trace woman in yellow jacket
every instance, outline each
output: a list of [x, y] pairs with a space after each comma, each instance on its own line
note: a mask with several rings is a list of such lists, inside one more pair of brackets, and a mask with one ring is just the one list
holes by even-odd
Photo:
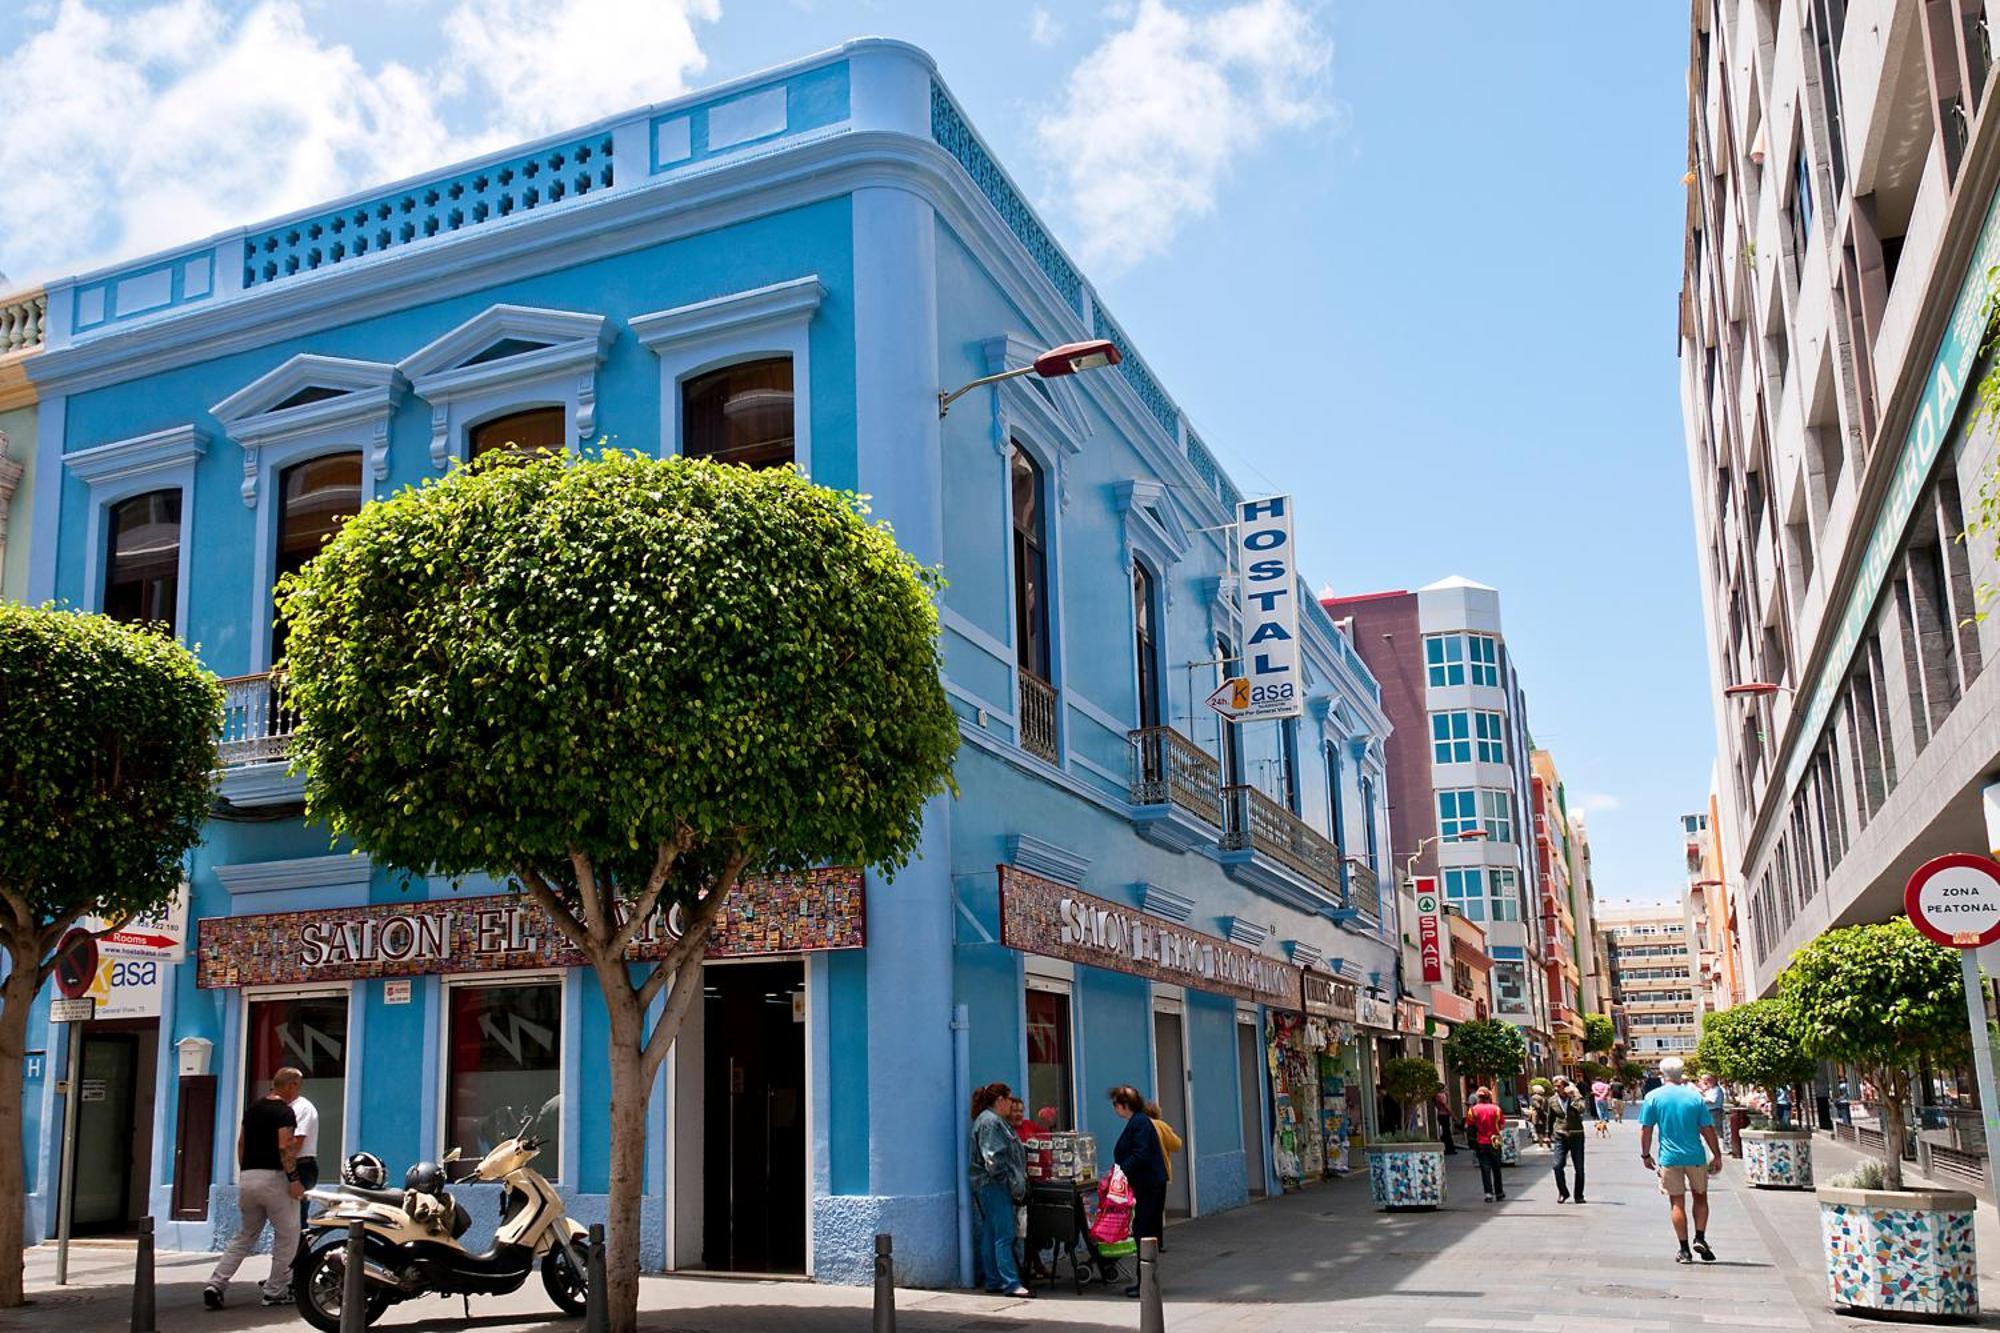
[[[1155, 1126], [1160, 1144], [1162, 1156], [1165, 1162], [1167, 1179], [1170, 1183], [1174, 1177], [1173, 1158], [1185, 1148], [1183, 1141], [1173, 1128], [1164, 1120], [1162, 1111], [1157, 1101], [1147, 1101], [1146, 1113]], [[1164, 1236], [1159, 1243], [1159, 1251], [1164, 1252]]]

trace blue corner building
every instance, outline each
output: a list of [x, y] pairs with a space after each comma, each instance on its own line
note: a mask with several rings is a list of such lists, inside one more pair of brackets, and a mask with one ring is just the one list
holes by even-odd
[[[1157, 1099], [1185, 1138], [1169, 1209], [1207, 1215], [1339, 1169], [1348, 1134], [1375, 1128], [1374, 1063], [1423, 1026], [1402, 997], [1382, 758], [1388, 727], [1372, 675], [1299, 580], [1302, 716], [1228, 725], [1203, 702], [1244, 651], [1244, 601], [1229, 551], [1241, 496], [1118, 324], [985, 146], [922, 51], [868, 39], [727, 85], [110, 269], [47, 284], [46, 346], [24, 364], [36, 396], [25, 596], [169, 623], [229, 684], [213, 821], [189, 861], [185, 956], [121, 968], [89, 1025], [33, 1024], [29, 1092], [31, 1238], [52, 1229], [62, 1107], [53, 1074], [82, 1042], [77, 1231], [116, 1232], [151, 1214], [167, 1248], [218, 1249], [236, 1225], [231, 1145], [245, 1100], [282, 1064], [302, 1067], [321, 1116], [320, 1171], [362, 1147], [402, 1167], [486, 1140], [522, 1108], [543, 1115], [556, 1145], [543, 1163], [583, 1220], [602, 1215], [607, 1181], [605, 1019], [592, 976], [529, 941], [498, 884], [451, 886], [355, 855], [303, 820], [300, 779], [289, 775], [271, 588], [355, 509], [490, 448], [618, 446], [800, 468], [819, 482], [864, 493], [916, 558], [942, 566], [945, 682], [960, 723], [959, 794], [928, 809], [921, 856], [893, 879], [868, 872], [849, 887], [766, 885], [785, 928], [719, 956], [651, 1102], [643, 1253], [650, 1268], [789, 1272], [866, 1281], [874, 1232], [890, 1231], [904, 1281], [946, 1286], [967, 1276], [962, 1155], [970, 1088], [1003, 1079], [1109, 1154], [1118, 1126], [1103, 1091], [1130, 1082]], [[1012, 378], [939, 409], [939, 392], [1085, 338], [1115, 342], [1121, 364], [1063, 379]]]

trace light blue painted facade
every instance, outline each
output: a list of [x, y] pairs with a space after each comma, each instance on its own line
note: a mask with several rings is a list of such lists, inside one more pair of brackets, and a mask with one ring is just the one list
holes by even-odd
[[[862, 491], [918, 558], [944, 566], [944, 661], [963, 736], [956, 798], [932, 803], [920, 857], [896, 877], [867, 876], [867, 949], [806, 957], [808, 1263], [823, 1280], [865, 1281], [873, 1232], [891, 1230], [905, 1279], [943, 1285], [961, 1277], [958, 1147], [968, 1090], [954, 1081], [952, 1010], [966, 1008], [971, 1082], [1027, 1081], [1024, 991], [1032, 982], [1069, 993], [1077, 1107], [1106, 1160], [1118, 1128], [1102, 1090], [1125, 1081], [1155, 1093], [1154, 1012], [1178, 1012], [1189, 1074], [1186, 1164], [1196, 1213], [1235, 1207], [1277, 1180], [1249, 1181], [1243, 1092], [1238, 1083], [1238, 1026], [1263, 1034], [1263, 1007], [999, 945], [996, 865], [1009, 861], [1291, 961], [1315, 960], [1396, 997], [1399, 925], [1350, 908], [1342, 882], [1322, 886], [1178, 807], [1134, 804], [1132, 731], [1140, 724], [1131, 569], [1144, 564], [1159, 589], [1162, 720], [1214, 755], [1222, 736], [1202, 699], [1214, 685], [1217, 636], [1240, 639], [1236, 588], [1222, 544], [1238, 493], [1107, 312], [980, 144], [921, 51], [871, 40], [419, 180], [398, 183], [111, 271], [50, 284], [50, 343], [30, 368], [41, 395], [28, 596], [98, 606], [106, 507], [161, 485], [184, 492], [179, 632], [224, 677], [264, 670], [276, 468], [321, 450], [362, 448], [375, 497], [435, 475], [480, 419], [523, 406], [561, 406], [574, 444], [677, 450], [679, 377], [774, 351], [795, 358], [800, 462], [817, 481]], [[196, 917], [358, 906], [449, 889], [332, 856], [326, 833], [285, 812], [299, 791], [277, 763], [236, 763], [219, 787], [241, 817], [215, 820], [188, 865]], [[1364, 805], [1363, 777], [1379, 791], [1386, 724], [1373, 678], [1301, 583], [1307, 711], [1292, 724], [1298, 819], [1360, 855], [1371, 816], [1378, 873], [1393, 865], [1385, 810]], [[443, 1147], [439, 1086], [445, 980], [426, 975], [392, 1005], [380, 979], [350, 983], [346, 1142], [400, 1166]], [[1021, 747], [1009, 497], [1010, 450], [1027, 450], [1046, 475], [1056, 729], [1053, 762]], [[163, 1005], [150, 1184], [154, 1215], [168, 1219], [175, 1145], [173, 1043], [190, 1035], [215, 1042], [219, 1144], [231, 1142], [242, 1095], [244, 993], [199, 987], [185, 965]], [[564, 979], [562, 1186], [585, 1217], [604, 1207], [602, 1008], [587, 977]], [[655, 1097], [644, 1256], [656, 1268], [694, 1262], [701, 1202], [671, 1145], [699, 1102], [665, 1075]], [[1128, 352], [1124, 365], [1046, 384], [1019, 380], [969, 395], [940, 421], [936, 393], [1054, 344], [1114, 336]], [[532, 366], [438, 371], [425, 349], [463, 339], [526, 337], [530, 327], [557, 347]], [[165, 1245], [219, 1246], [231, 1224], [233, 1168], [219, 1152], [205, 1219], [161, 1223]], [[1242, 779], [1283, 802], [1281, 723], [1243, 728]], [[267, 418], [237, 409], [332, 373], [353, 393]], [[56, 1145], [43, 1132], [31, 1169], [31, 1226], [43, 1223]], [[42, 1126], [58, 1119], [52, 1086], [30, 1088]], [[34, 1046], [62, 1047], [38, 1019]]]

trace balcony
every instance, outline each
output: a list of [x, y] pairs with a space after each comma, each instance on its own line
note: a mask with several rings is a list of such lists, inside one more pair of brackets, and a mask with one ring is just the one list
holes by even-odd
[[1054, 686], [1028, 670], [1022, 668], [1019, 672], [1020, 690], [1020, 710], [1019, 743], [1021, 748], [1051, 764], [1058, 763], [1057, 727], [1058, 695]]
[[0, 356], [41, 350], [45, 341], [47, 298], [43, 292], [36, 290], [23, 292], [0, 298]]
[[1339, 854], [1336, 845], [1253, 786], [1241, 784], [1221, 789], [1225, 816], [1224, 831], [1220, 845], [1224, 851], [1251, 850], [1270, 858], [1321, 890], [1335, 890], [1339, 882]]
[[1349, 857], [1347, 861], [1348, 906], [1359, 911], [1372, 920], [1379, 921], [1381, 917], [1381, 902], [1379, 878], [1374, 870], [1361, 860]]
[[225, 693], [222, 730], [218, 743], [219, 762], [224, 769], [282, 761], [297, 722], [296, 713], [285, 703], [283, 677], [261, 673], [222, 680]]
[[1131, 759], [1130, 799], [1134, 809], [1133, 820], [1141, 835], [1168, 849], [1183, 852], [1214, 841], [1223, 823], [1220, 794], [1220, 761], [1172, 727], [1156, 726], [1129, 732]]

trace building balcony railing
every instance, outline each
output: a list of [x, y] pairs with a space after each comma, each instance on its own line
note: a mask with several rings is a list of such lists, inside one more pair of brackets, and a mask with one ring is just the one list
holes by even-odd
[[0, 356], [37, 350], [44, 345], [47, 307], [47, 295], [39, 290], [0, 297]]
[[1020, 692], [1019, 743], [1023, 749], [1052, 764], [1058, 761], [1057, 731], [1058, 695], [1054, 686], [1028, 670], [1019, 670]]
[[1315, 884], [1330, 889], [1338, 885], [1339, 854], [1336, 845], [1253, 786], [1241, 784], [1222, 788], [1225, 816], [1224, 833], [1220, 845], [1225, 850], [1255, 849]]
[[222, 731], [217, 745], [220, 762], [224, 768], [281, 760], [285, 756], [287, 745], [296, 727], [298, 717], [285, 698], [284, 677], [268, 672], [222, 680], [225, 693]]
[[1216, 758], [1170, 726], [1153, 726], [1129, 733], [1132, 754], [1131, 799], [1136, 806], [1174, 805], [1220, 830], [1223, 823], [1220, 795], [1220, 765]]
[[1381, 920], [1381, 899], [1379, 878], [1375, 871], [1364, 861], [1351, 857], [1347, 859], [1348, 906], [1377, 921]]

